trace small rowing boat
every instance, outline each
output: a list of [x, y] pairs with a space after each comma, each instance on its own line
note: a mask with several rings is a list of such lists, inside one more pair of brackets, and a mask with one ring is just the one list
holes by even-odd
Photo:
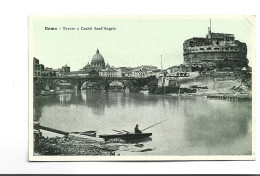
[[96, 137], [96, 131], [86, 131], [84, 132], [71, 132], [71, 133], [83, 135], [87, 136]]
[[[99, 135], [99, 138], [103, 138], [106, 141], [112, 139], [122, 139], [127, 140], [136, 139], [140, 139], [147, 138], [153, 134], [151, 133], [131, 133], [128, 131], [124, 130], [118, 131], [120, 130], [115, 130], [113, 128], [113, 131], [115, 131], [119, 134], [102, 135]], [[168, 120], [169, 119], [164, 119], [166, 120], [161, 121], [150, 126], [140, 131], [142, 132], [155, 126]]]
[[106, 140], [119, 138], [120, 139], [128, 140], [133, 139], [139, 139], [148, 137], [152, 135], [152, 133], [142, 133], [138, 134], [132, 133], [128, 133], [124, 134], [119, 134], [103, 135], [99, 135], [99, 138], [102, 138]]

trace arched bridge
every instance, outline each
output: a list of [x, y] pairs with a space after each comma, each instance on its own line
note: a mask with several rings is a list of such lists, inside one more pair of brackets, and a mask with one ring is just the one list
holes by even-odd
[[97, 84], [100, 89], [107, 90], [109, 89], [111, 83], [115, 81], [121, 82], [126, 89], [129, 89], [130, 92], [136, 92], [140, 91], [143, 86], [147, 85], [148, 87], [149, 82], [157, 80], [155, 77], [140, 78], [132, 77], [111, 77], [91, 76], [84, 77], [76, 76], [55, 76], [51, 77], [47, 76], [38, 76], [34, 77], [34, 90], [38, 91], [47, 89], [45, 88], [48, 87], [57, 88], [57, 83], [62, 82], [70, 83], [74, 89], [81, 90], [83, 83], [88, 82], [93, 82]]

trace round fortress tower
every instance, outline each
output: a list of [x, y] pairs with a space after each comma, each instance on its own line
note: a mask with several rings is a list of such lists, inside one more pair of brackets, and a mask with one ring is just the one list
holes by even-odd
[[248, 62], [247, 55], [247, 47], [246, 43], [240, 42], [239, 40], [235, 40], [234, 34], [214, 33], [211, 32], [211, 24], [208, 29], [208, 33], [205, 38], [199, 38], [195, 37], [187, 40], [183, 43], [184, 59], [184, 64], [191, 65], [196, 64], [215, 63], [217, 66], [221, 62], [228, 62], [231, 67], [243, 67], [247, 66]]

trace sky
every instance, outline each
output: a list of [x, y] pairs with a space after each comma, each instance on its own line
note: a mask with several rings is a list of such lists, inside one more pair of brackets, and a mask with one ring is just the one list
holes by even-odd
[[[116, 67], [124, 66], [129, 67], [133, 67], [143, 65], [152, 65], [161, 68], [161, 54], [162, 56], [162, 65], [164, 69], [174, 65], [178, 65], [183, 63], [183, 42], [188, 39], [194, 37], [206, 37], [211, 18], [211, 24], [212, 32], [234, 34], [236, 39], [246, 43], [248, 48], [248, 54], [249, 64], [251, 67], [254, 55], [255, 39], [255, 25], [253, 16], [144, 16], [140, 17], [132, 16], [116, 17], [31, 17], [30, 22], [30, 42], [29, 50], [31, 59], [36, 56], [45, 67], [60, 68], [66, 64], [71, 67], [72, 72], [80, 69], [90, 62], [98, 48], [100, 53], [104, 58], [106, 63]], [[92, 27], [92, 30], [63, 30], [63, 27], [71, 28]], [[112, 31], [104, 30], [94, 30], [94, 27], [105, 27], [117, 29]], [[52, 28], [57, 28], [57, 30], [45, 30], [46, 27]]]

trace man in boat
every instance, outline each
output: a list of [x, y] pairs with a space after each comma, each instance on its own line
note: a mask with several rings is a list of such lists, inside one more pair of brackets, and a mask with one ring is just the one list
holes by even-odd
[[139, 130], [138, 127], [140, 125], [136, 124], [135, 131], [136, 134], [139, 134], [143, 132]]

